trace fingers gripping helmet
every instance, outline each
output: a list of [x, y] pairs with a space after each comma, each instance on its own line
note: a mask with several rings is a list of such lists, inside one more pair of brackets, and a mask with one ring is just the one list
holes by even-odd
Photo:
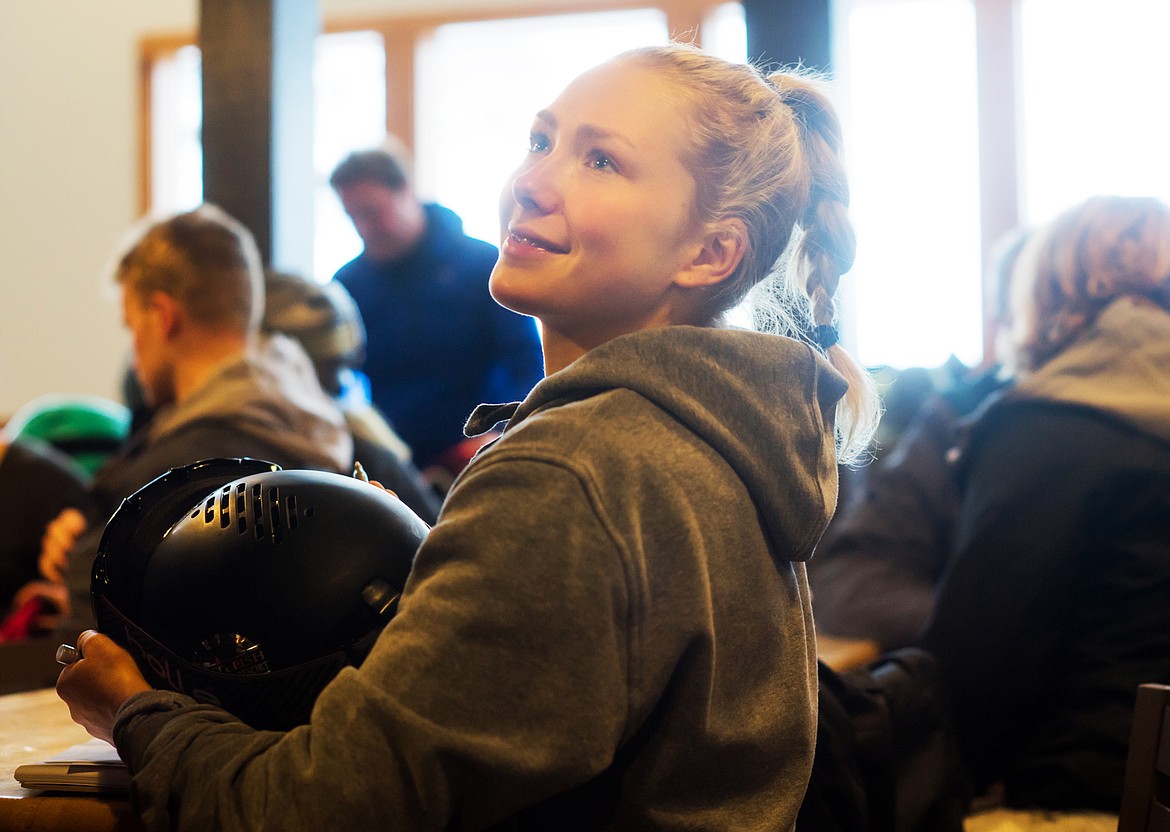
[[220, 706], [257, 728], [285, 729], [306, 722], [318, 693], [344, 666], [360, 664], [394, 611], [417, 549], [428, 531], [427, 525], [394, 496], [372, 485], [341, 475], [305, 470], [283, 470], [271, 463], [247, 459], [214, 459], [171, 470], [127, 498], [107, 523], [93, 567], [91, 587], [98, 628], [131, 652], [148, 682]]

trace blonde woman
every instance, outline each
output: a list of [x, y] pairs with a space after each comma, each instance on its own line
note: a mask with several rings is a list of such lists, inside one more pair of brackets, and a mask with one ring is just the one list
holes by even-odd
[[[770, 77], [678, 45], [629, 52], [580, 76], [534, 120], [526, 158], [503, 191], [501, 257], [490, 280], [495, 300], [542, 323], [546, 377], [521, 404], [477, 410], [470, 427], [484, 431], [505, 418], [508, 429], [460, 475], [417, 558], [398, 611], [360, 669], [341, 673], [318, 698], [311, 723], [286, 733], [254, 732], [226, 713], [170, 691], [150, 691], [125, 653], [105, 637], [87, 632], [78, 642], [86, 658], [63, 671], [58, 687], [79, 723], [115, 742], [134, 775], [135, 798], [149, 827], [203, 829], [446, 828], [775, 830], [792, 828], [809, 777], [815, 734], [816, 650], [804, 565], [835, 507], [837, 463], [866, 447], [876, 409], [865, 375], [836, 342], [833, 297], [854, 253], [836, 117], [820, 89], [789, 73]], [[776, 274], [785, 286], [769, 316], [782, 318], [795, 338], [723, 327], [723, 314]]]

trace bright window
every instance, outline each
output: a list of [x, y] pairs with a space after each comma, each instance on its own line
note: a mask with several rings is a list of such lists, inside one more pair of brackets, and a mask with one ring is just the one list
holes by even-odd
[[384, 141], [386, 133], [386, 63], [383, 37], [376, 32], [356, 31], [319, 36], [317, 43], [317, 56], [314, 74], [314, 165], [316, 178], [314, 216], [314, 272], [318, 280], [327, 281], [339, 267], [361, 251], [360, 239], [328, 183], [328, 177], [340, 159], [352, 149], [375, 147]]
[[744, 62], [747, 58], [747, 36], [744, 10], [741, 2], [728, 2], [716, 7], [708, 16], [703, 24], [702, 43], [705, 51], [729, 61]]
[[184, 46], [169, 56], [155, 61], [152, 68], [151, 83], [151, 110], [152, 122], [151, 145], [151, 209], [157, 216], [194, 208], [202, 201], [202, 151], [200, 129], [202, 112], [201, 91], [201, 53], [197, 46]]
[[941, 365], [952, 354], [969, 365], [982, 359], [980, 219], [974, 12], [970, 0], [900, 0], [869, 4], [857, 3], [848, 15], [841, 85], [846, 152], [852, 194], [851, 211], [858, 235], [857, 264], [841, 281], [847, 343], [864, 364], [901, 367]]
[[1043, 222], [1089, 196], [1099, 193], [1170, 198], [1170, 109], [1165, 104], [1167, 79], [1166, 34], [1170, 29], [1170, 2], [1164, 0], [1022, 0], [1021, 29], [1024, 184], [1023, 215], [1028, 222]]
[[[361, 250], [361, 243], [327, 183], [332, 167], [349, 148], [378, 146], [385, 138], [385, 51], [380, 33], [357, 31], [322, 35], [317, 38], [314, 71], [314, 134], [315, 202], [314, 276], [319, 280], [328, 280], [337, 268]], [[202, 201], [202, 150], [199, 134], [202, 114], [200, 52], [197, 46], [185, 46], [167, 58], [155, 61], [152, 72], [152, 143], [151, 212], [158, 216], [193, 208]]]

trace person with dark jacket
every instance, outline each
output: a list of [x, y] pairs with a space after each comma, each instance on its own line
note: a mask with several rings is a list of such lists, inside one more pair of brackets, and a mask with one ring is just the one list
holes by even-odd
[[1007, 808], [1103, 812], [1115, 828], [1122, 788], [1134, 698], [1139, 683], [1170, 681], [1170, 207], [1152, 198], [1095, 197], [1069, 210], [1039, 232], [1023, 253], [1015, 278], [1017, 381], [974, 425], [961, 461], [965, 486], [954, 561], [943, 581], [924, 645], [937, 655], [951, 697], [965, 757], [979, 787], [1000, 783]]
[[1000, 362], [1012, 320], [1009, 298], [1012, 271], [1030, 232], [1022, 226], [1003, 236], [992, 249], [987, 278], [994, 291], [991, 304], [996, 362], [970, 371], [956, 361], [949, 363], [946, 381], [936, 385], [929, 372], [915, 368], [902, 371], [887, 392], [881, 434], [888, 434], [897, 411], [912, 414], [900, 422], [905, 425], [871, 465], [846, 472], [850, 488], [842, 487], [843, 499], [808, 569], [819, 632], [874, 643], [883, 651], [919, 645], [933, 611], [937, 590], [953, 555], [962, 496], [953, 456], [965, 428], [976, 412], [1011, 381]]
[[[854, 257], [837, 120], [823, 89], [795, 73], [770, 76], [676, 45], [628, 52], [580, 76], [535, 119], [527, 157], [506, 186], [502, 208], [502, 255], [490, 281], [494, 298], [543, 322], [546, 376], [521, 403], [481, 406], [469, 422], [473, 433], [506, 421], [502, 436], [479, 452], [455, 481], [437, 522], [419, 549], [397, 610], [360, 668], [342, 670], [317, 698], [310, 722], [286, 732], [256, 731], [222, 710], [172, 691], [150, 689], [127, 653], [101, 634], [86, 632], [77, 641], [83, 657], [62, 672], [57, 688], [82, 726], [114, 741], [133, 774], [134, 803], [150, 828], [199, 829], [792, 829], [812, 766], [817, 688], [815, 636], [804, 566], [834, 509], [837, 461], [864, 451], [878, 410], [866, 374], [836, 342], [834, 294]], [[793, 269], [785, 301], [798, 338], [731, 328], [722, 316], [774, 272], [780, 262]]]
[[368, 383], [362, 370], [366, 354], [366, 337], [364, 323], [352, 298], [340, 283], [331, 281], [323, 285], [296, 274], [271, 269], [266, 271], [264, 332], [286, 334], [302, 346], [310, 359], [322, 388], [339, 405], [353, 438], [355, 459], [369, 477], [393, 492], [429, 525], [436, 521], [441, 498], [411, 461], [410, 450], [369, 399]]
[[346, 288], [356, 303], [366, 327], [367, 349], [364, 370], [370, 381], [373, 402], [410, 447], [414, 464], [424, 471], [465, 440], [463, 426], [476, 404], [508, 402], [523, 398], [542, 375], [540, 339], [534, 321], [496, 304], [488, 292], [488, 278], [499, 255], [494, 245], [464, 235], [461, 219], [447, 207], [419, 201], [408, 176], [404, 153], [389, 148], [354, 152], [334, 169], [330, 181], [365, 246], [361, 254], [339, 269], [334, 278]]
[[961, 499], [960, 487], [951, 456], [974, 409], [1006, 384], [996, 368], [956, 380], [950, 388], [928, 394], [893, 448], [865, 469], [850, 472], [857, 489], [837, 512], [808, 570], [814, 597], [814, 608], [820, 632], [838, 637], [875, 642], [882, 651], [919, 645], [933, 610], [937, 588], [952, 555]]
[[[45, 526], [66, 508], [87, 509], [89, 501], [87, 492], [88, 476], [70, 457], [46, 444], [27, 440], [11, 442], [0, 432], [0, 529], [4, 529], [0, 541], [0, 619], [5, 619], [24, 605], [25, 597], [16, 595], [27, 583], [40, 581], [39, 563]], [[30, 615], [20, 631], [12, 630], [7, 638], [27, 637], [37, 630], [36, 615]], [[7, 637], [0, 632], [0, 642]]]

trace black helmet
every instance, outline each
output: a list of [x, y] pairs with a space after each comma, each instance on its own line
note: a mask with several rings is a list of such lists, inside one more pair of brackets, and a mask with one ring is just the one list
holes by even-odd
[[392, 494], [353, 478], [317, 471], [280, 469], [276, 464], [248, 459], [214, 459], [171, 470], [127, 497], [106, 525], [92, 572], [93, 605], [99, 629], [131, 652], [148, 682], [221, 706], [256, 728], [284, 729], [306, 722], [320, 690], [346, 665], [359, 665], [395, 609], [416, 552], [429, 527]]

